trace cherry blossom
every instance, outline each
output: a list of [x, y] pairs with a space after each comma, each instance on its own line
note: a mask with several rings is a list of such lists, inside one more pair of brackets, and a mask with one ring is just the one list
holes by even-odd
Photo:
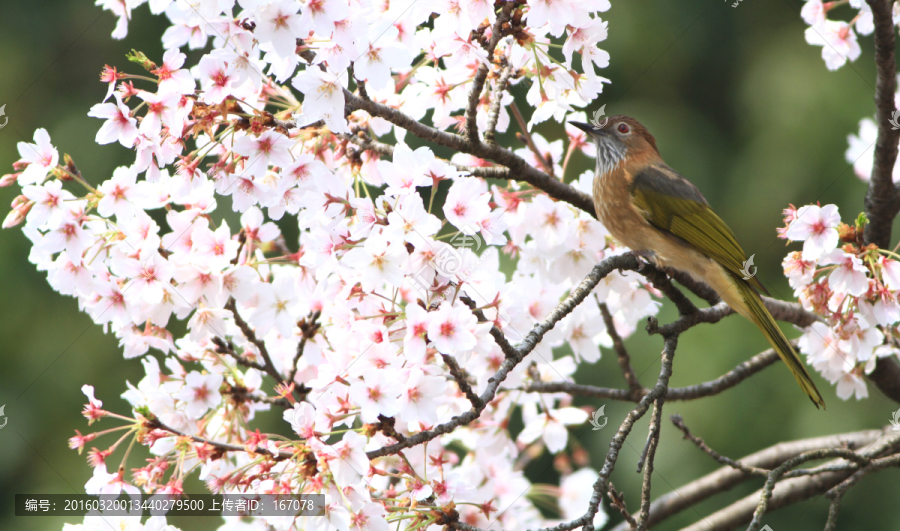
[[202, 374], [193, 370], [185, 376], [184, 387], [175, 396], [187, 403], [186, 410], [193, 418], [200, 418], [209, 408], [217, 406], [221, 401], [221, 397], [219, 390], [223, 381], [223, 376], [219, 374]]
[[848, 60], [852, 62], [861, 54], [861, 49], [857, 41], [855, 33], [850, 25], [844, 22], [829, 20], [823, 20], [805, 30], [805, 38], [809, 44], [823, 46], [822, 56], [829, 70], [836, 70], [845, 64]]
[[428, 336], [441, 353], [453, 354], [472, 349], [476, 346], [477, 342], [474, 331], [477, 320], [470, 310], [463, 305], [453, 305], [448, 302], [443, 302], [437, 310], [429, 315]]
[[17, 147], [22, 162], [28, 164], [18, 177], [19, 184], [23, 186], [42, 183], [46, 177], [48, 172], [57, 166], [59, 159], [58, 150], [51, 144], [49, 135], [45, 129], [41, 128], [36, 130], [34, 134], [34, 143], [18, 142]]
[[791, 222], [784, 235], [788, 239], [796, 241], [804, 241], [803, 260], [814, 260], [834, 250], [838, 243], [838, 234], [836, 228], [840, 222], [840, 218], [837, 212], [837, 207], [833, 205], [827, 205], [823, 207], [816, 205], [808, 205], [796, 210], [795, 220]]
[[344, 98], [342, 91], [346, 84], [346, 78], [327, 71], [321, 71], [317, 69], [309, 69], [297, 74], [292, 80], [292, 85], [299, 91], [305, 95], [304, 116], [310, 122], [320, 119], [324, 120], [332, 131], [338, 133], [346, 133], [350, 131], [346, 120], [343, 116]]
[[570, 407], [546, 411], [538, 413], [535, 403], [527, 403], [523, 408], [523, 418], [525, 425], [517, 440], [527, 444], [541, 438], [551, 453], [558, 453], [564, 449], [568, 439], [568, 431], [564, 426], [582, 424], [588, 419], [588, 413], [581, 409]]
[[98, 132], [95, 139], [98, 144], [107, 144], [117, 141], [126, 147], [132, 147], [138, 135], [137, 120], [131, 116], [131, 111], [122, 101], [118, 94], [113, 94], [117, 103], [104, 103], [93, 106], [87, 116], [105, 119], [106, 120]]
[[836, 249], [821, 257], [820, 261], [823, 265], [836, 264], [837, 266], [829, 276], [829, 284], [837, 293], [845, 293], [854, 296], [859, 296], [863, 294], [868, 290], [869, 284], [867, 276], [867, 270], [863, 265], [860, 259], [839, 249]]

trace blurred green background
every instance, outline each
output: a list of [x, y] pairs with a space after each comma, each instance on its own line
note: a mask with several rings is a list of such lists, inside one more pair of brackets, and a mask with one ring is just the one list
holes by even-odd
[[[600, 46], [612, 55], [611, 66], [602, 73], [613, 81], [590, 110], [607, 103], [607, 114], [630, 114], [650, 128], [666, 161], [698, 185], [750, 254], [755, 254], [760, 277], [774, 295], [790, 300], [792, 294], [780, 270], [785, 246], [775, 235], [783, 207], [817, 202], [838, 204], [846, 222], [862, 210], [865, 189], [844, 158], [848, 134], [857, 132], [859, 119], [873, 115], [874, 70], [871, 38], [861, 38], [862, 58], [834, 72], [827, 72], [819, 48], [805, 44], [799, 0], [746, 0], [733, 9], [730, 2], [617, 2], [603, 18], [610, 21], [610, 38]], [[91, 472], [84, 459], [65, 445], [74, 430], [89, 431], [79, 412], [85, 400], [80, 386], [90, 383], [109, 409], [125, 413], [128, 406], [119, 396], [128, 380], [135, 384], [144, 373], [138, 360], [124, 361], [116, 340], [79, 312], [74, 299], [56, 294], [27, 258], [30, 243], [17, 228], [0, 233], [0, 284], [3, 294], [0, 327], [0, 398], [9, 422], [0, 433], [0, 529], [60, 529], [68, 518], [14, 518], [12, 504], [15, 493], [80, 493]], [[110, 39], [115, 17], [86, 1], [33, 0], [3, 3], [0, 12], [7, 23], [0, 33], [0, 105], [5, 104], [10, 123], [0, 131], [0, 169], [11, 171], [18, 141], [31, 141], [34, 129], [44, 126], [61, 152], [72, 154], [85, 177], [94, 184], [107, 178], [116, 166], [133, 162], [133, 154], [117, 145], [99, 146], [92, 141], [101, 122], [86, 116], [89, 107], [102, 99], [107, 87], [97, 79], [105, 63], [136, 72], [124, 56], [133, 47], [158, 60], [162, 55], [160, 36], [168, 25], [166, 18], [151, 16], [146, 6], [137, 9], [124, 42]], [[801, 394], [788, 371], [779, 364], [715, 399], [667, 404], [665, 414], [680, 413], [689, 427], [719, 452], [736, 458], [785, 440], [882, 427], [898, 407], [871, 387], [869, 400], [839, 401], [832, 385], [813, 375], [828, 404], [828, 411], [816, 411]], [[695, 327], [681, 338], [671, 384], [682, 387], [715, 378], [768, 346], [751, 324], [733, 316], [718, 325]], [[895, 501], [900, 488], [900, 473], [890, 471], [867, 477], [844, 498], [838, 529], [899, 529], [900, 520]], [[666, 422], [656, 463], [653, 492], [658, 496], [718, 468]], [[768, 515], [763, 521], [775, 530], [807, 531], [823, 528], [828, 501], [820, 497]], [[641, 477], [633, 471], [646, 434], [646, 420], [640, 423], [622, 452], [612, 480], [636, 512]], [[573, 430], [595, 465], [602, 463], [611, 435], [631, 406], [608, 401], [609, 428], [594, 432], [587, 426]], [[639, 332], [627, 341], [637, 371], [647, 386], [656, 381], [661, 340]], [[761, 486], [756, 479], [681, 514], [654, 529], [678, 529]], [[579, 369], [578, 382], [615, 387], [624, 385], [613, 354], [607, 351], [598, 364]], [[547, 456], [530, 463], [527, 472], [534, 481], [557, 482], [558, 476]], [[218, 518], [171, 519], [171, 523], [192, 531], [214, 529], [222, 523]], [[592, 160], [576, 154], [568, 179], [592, 167]], [[562, 126], [550, 121], [537, 129], [550, 140], [562, 137]], [[8, 205], [20, 189], [16, 186], [0, 190], [0, 200]], [[285, 432], [274, 412], [260, 427]], [[522, 147], [510, 133], [500, 138], [508, 147]], [[834, 17], [849, 20], [852, 10], [841, 6]], [[660, 321], [673, 318], [674, 312], [667, 304]], [[577, 404], [598, 407], [603, 402], [578, 399]], [[187, 483], [187, 492], [201, 492], [200, 484]], [[297, 230], [281, 223], [289, 236]], [[516, 94], [524, 110], [524, 92]]]

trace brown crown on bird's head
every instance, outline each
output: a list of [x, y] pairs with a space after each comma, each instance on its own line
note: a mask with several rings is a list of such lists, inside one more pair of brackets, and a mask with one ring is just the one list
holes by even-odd
[[651, 157], [660, 157], [654, 138], [645, 127], [633, 118], [623, 115], [608, 117], [608, 119], [603, 127], [581, 122], [568, 122], [574, 126], [586, 132], [589, 138], [593, 140], [598, 148], [597, 157], [598, 171], [602, 174], [613, 169], [626, 157], [634, 159], [644, 156]]

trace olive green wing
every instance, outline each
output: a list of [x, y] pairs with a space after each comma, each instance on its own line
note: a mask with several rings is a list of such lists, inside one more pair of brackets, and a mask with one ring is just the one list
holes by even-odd
[[[745, 276], [742, 270], [747, 259], [743, 250], [726, 224], [714, 212], [696, 186], [666, 165], [649, 166], [634, 176], [631, 186], [632, 202], [652, 225], [677, 237], [717, 262], [740, 279]], [[752, 277], [748, 282], [752, 287], [767, 292], [756, 278]]]

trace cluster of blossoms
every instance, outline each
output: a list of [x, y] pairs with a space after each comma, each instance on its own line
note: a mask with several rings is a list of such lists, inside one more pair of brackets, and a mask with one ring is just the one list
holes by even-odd
[[[286, 528], [384, 530], [395, 521], [413, 529], [436, 528], [453, 516], [471, 525], [523, 529], [549, 523], [532, 502], [541, 491], [556, 499], [561, 520], [583, 515], [596, 475], [569, 436], [568, 426], [583, 424], [589, 415], [563, 393], [539, 395], [515, 390], [530, 381], [568, 379], [580, 362], [597, 362], [601, 345], [611, 346], [599, 305], [605, 302], [619, 335], [629, 336], [639, 320], [657, 311], [656, 293], [637, 275], [613, 272], [514, 369], [477, 419], [409, 449], [400, 443], [474, 408], [470, 395], [483, 393], [507, 359], [490, 332], [494, 326], [515, 344], [548, 315], [602, 258], [626, 251], [608, 243], [605, 229], [588, 214], [517, 183], [491, 184], [475, 175], [491, 163], [462, 154], [442, 160], [428, 147], [408, 148], [404, 129], [358, 109], [346, 113], [347, 88], [419, 121], [428, 118], [436, 129], [464, 128], [469, 87], [481, 67], [488, 67], [488, 88], [476, 106], [477, 129], [505, 131], [510, 121], [501, 72], [510, 84], [529, 83], [530, 125], [550, 119], [586, 119], [575, 110], [596, 98], [606, 80], [595, 73], [609, 58], [595, 43], [606, 38], [606, 23], [595, 15], [609, 8], [608, 0], [497, 1], [225, 0], [186, 2], [149, 0], [150, 10], [170, 18], [161, 64], [137, 52], [128, 58], [147, 71], [135, 75], [108, 66], [101, 77], [110, 90], [88, 114], [103, 120], [95, 140], [135, 150], [135, 162], [94, 187], [69, 155], [61, 157], [45, 129], [19, 145], [21, 159], [0, 184], [22, 186], [3, 227], [20, 225], [33, 246], [29, 257], [58, 292], [78, 298], [81, 307], [118, 338], [126, 358], [141, 357], [146, 376], [122, 394], [134, 406], [131, 417], [105, 410], [88, 385], [87, 419], [124, 424], [69, 439], [72, 449], [87, 449], [94, 475], [85, 487], [88, 493], [182, 494], [185, 475], [194, 470], [214, 493], [325, 493], [325, 518], [257, 518], [257, 524]], [[574, 152], [590, 150], [582, 131], [567, 127], [568, 145], [533, 134], [532, 148], [519, 151], [531, 163], [562, 177]], [[542, 449], [552, 453], [563, 476], [560, 486], [532, 486], [521, 470], [522, 460]], [[287, 437], [251, 429], [256, 411], [282, 408]], [[136, 1], [97, 0], [121, 18], [113, 36], [123, 38]], [[134, 442], [148, 446], [154, 457], [141, 467], [114, 453]], [[300, 241], [286, 241], [274, 222], [288, 215], [298, 221]], [[189, 69], [179, 48], [204, 49], [212, 39], [213, 49]], [[513, 414], [521, 414], [525, 429], [514, 439], [506, 429]], [[123, 523], [129, 529], [161, 530], [164, 520]], [[392, 133], [396, 140], [389, 151], [367, 148]], [[589, 194], [592, 171], [573, 182]], [[225, 196], [240, 219], [216, 209]], [[188, 334], [176, 338], [169, 328], [185, 320]], [[506, 34], [488, 54], [494, 30]], [[119, 436], [109, 447], [97, 442], [111, 433]], [[89, 516], [78, 529], [100, 529]], [[580, 72], [572, 64], [575, 52], [581, 56]]]
[[[857, 40], [857, 32], [862, 35], [870, 35], [874, 30], [874, 20], [871, 9], [865, 0], [842, 0], [826, 2], [819, 0], [807, 0], [801, 11], [802, 18], [810, 27], [806, 29], [805, 34], [806, 41], [811, 45], [822, 46], [822, 56], [829, 70], [836, 70], [849, 61], [853, 62], [859, 57], [861, 50]], [[850, 22], [828, 19], [827, 14], [833, 9], [848, 3], [851, 8], [858, 10]], [[900, 24], [900, 4], [894, 3], [894, 24]]]
[[785, 210], [786, 227], [778, 232], [781, 238], [804, 242], [802, 251], [789, 252], [783, 263], [785, 274], [804, 308], [823, 317], [825, 322], [816, 322], [806, 329], [798, 344], [810, 364], [832, 383], [837, 383], [837, 395], [844, 400], [854, 395], [858, 400], [868, 396], [864, 375], [874, 371], [878, 358], [900, 355], [897, 326], [900, 322], [900, 256], [896, 252], [865, 245], [862, 237], [866, 218], [861, 215], [852, 226], [842, 223], [836, 205], [808, 205]]
[[[785, 273], [804, 307], [824, 317], [825, 323], [815, 323], [804, 332], [799, 345], [811, 364], [837, 387], [837, 395], [845, 400], [854, 395], [859, 399], [868, 396], [864, 375], [874, 371], [878, 358], [900, 354], [895, 338], [900, 317], [900, 303], [897, 298], [900, 287], [900, 264], [896, 252], [863, 243], [863, 231], [866, 221], [863, 215], [851, 225], [842, 223], [836, 205], [808, 205], [785, 210], [786, 227], [778, 232], [781, 238], [804, 242], [803, 251], [789, 253], [783, 263]], [[861, 53], [856, 34], [869, 35], [874, 31], [873, 13], [865, 0], [834, 1], [807, 0], [800, 14], [808, 25], [805, 35], [810, 44], [823, 46], [822, 55], [828, 69], [834, 70], [857, 59]], [[871, 178], [878, 127], [870, 117], [859, 122], [859, 134], [849, 136], [845, 157], [861, 180], [867, 183]], [[827, 15], [843, 4], [858, 10], [849, 22], [828, 19]], [[893, 4], [894, 24], [900, 24], [900, 3]], [[895, 164], [892, 177], [895, 183], [900, 182], [900, 164]], [[900, 93], [896, 93], [895, 102], [900, 106]]]

